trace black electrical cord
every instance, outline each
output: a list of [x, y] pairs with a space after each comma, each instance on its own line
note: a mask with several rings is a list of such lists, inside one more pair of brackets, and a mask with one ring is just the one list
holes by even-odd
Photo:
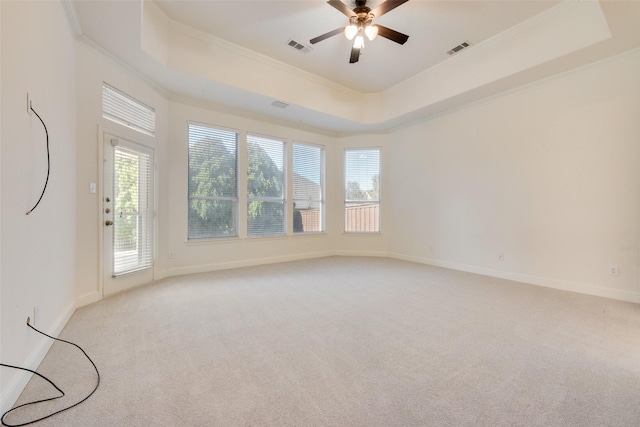
[[97, 376], [97, 382], [95, 388], [84, 398], [78, 402], [72, 405], [35, 420], [20, 424], [9, 424], [5, 421], [5, 417], [10, 413], [20, 408], [27, 406], [58, 399], [66, 395], [65, 393], [50, 380], [36, 371], [25, 368], [0, 363], [0, 366], [2, 366], [27, 371], [37, 375], [45, 380], [53, 386], [61, 395], [46, 399], [26, 403], [15, 407], [4, 413], [0, 419], [3, 426], [12, 427], [17, 427], [29, 425], [51, 417], [74, 407], [84, 402], [95, 393], [100, 383], [100, 374], [94, 362], [81, 347], [74, 343], [50, 336], [27, 323], [28, 326], [35, 331], [49, 338], [77, 347], [85, 356], [89, 360], [96, 372]]
[[47, 155], [47, 161], [48, 165], [47, 174], [46, 180], [40, 197], [32, 209], [25, 213], [28, 215], [36, 209], [43, 197], [48, 184], [50, 174], [51, 164], [50, 160], [49, 137], [47, 127], [42, 119], [34, 109], [30, 106], [30, 110], [36, 115], [41, 122], [45, 130], [46, 137]]

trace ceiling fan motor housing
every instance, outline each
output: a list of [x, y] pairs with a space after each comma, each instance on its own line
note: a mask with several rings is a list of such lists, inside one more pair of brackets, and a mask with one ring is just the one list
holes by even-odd
[[359, 21], [362, 20], [366, 20], [371, 11], [371, 9], [367, 6], [366, 5], [366, 0], [356, 0], [356, 6], [353, 10], [353, 13], [357, 16]]

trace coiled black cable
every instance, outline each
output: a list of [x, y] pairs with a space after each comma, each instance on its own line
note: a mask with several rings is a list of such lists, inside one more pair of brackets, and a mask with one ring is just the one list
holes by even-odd
[[47, 157], [47, 162], [48, 166], [46, 180], [41, 194], [38, 200], [31, 210], [26, 212], [26, 215], [28, 215], [36, 209], [43, 197], [47, 187], [49, 179], [51, 167], [50, 154], [49, 141], [49, 137], [47, 127], [42, 119], [34, 109], [30, 106], [30, 110], [36, 115], [41, 122], [45, 130], [46, 137]]
[[85, 356], [89, 360], [96, 372], [97, 376], [97, 382], [95, 388], [84, 398], [78, 402], [72, 405], [35, 420], [19, 424], [9, 424], [5, 421], [5, 417], [12, 412], [20, 408], [27, 406], [58, 399], [66, 395], [65, 393], [50, 380], [36, 371], [25, 368], [0, 363], [0, 366], [27, 371], [32, 373], [44, 379], [56, 389], [62, 395], [36, 401], [26, 403], [15, 407], [4, 413], [0, 419], [3, 426], [12, 427], [19, 427], [29, 425], [51, 417], [74, 407], [84, 402], [95, 393], [100, 383], [100, 374], [94, 362], [81, 347], [74, 343], [53, 337], [37, 329], [28, 323], [26, 325], [35, 331], [53, 340], [58, 341], [77, 347]]

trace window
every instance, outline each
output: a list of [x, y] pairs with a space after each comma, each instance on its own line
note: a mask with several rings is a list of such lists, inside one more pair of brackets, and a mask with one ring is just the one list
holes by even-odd
[[324, 196], [324, 148], [310, 145], [295, 143], [293, 147], [293, 192], [294, 196], [293, 225], [293, 233], [320, 232], [324, 231], [324, 211], [325, 207]]
[[202, 125], [189, 124], [188, 129], [188, 238], [192, 239], [237, 236], [237, 220], [238, 202], [237, 185], [238, 179], [237, 170], [238, 135], [235, 131], [217, 129]]
[[345, 151], [345, 232], [380, 232], [380, 149], [354, 149]]
[[260, 236], [285, 234], [285, 188], [284, 183], [285, 143], [280, 140], [252, 135], [247, 135], [247, 230], [248, 236]]
[[122, 145], [115, 145], [113, 153], [113, 194], [114, 202], [113, 229], [113, 259], [112, 272], [114, 276], [151, 267], [153, 251], [153, 208], [152, 193], [153, 171], [153, 151], [121, 141]]
[[103, 82], [103, 117], [110, 120], [143, 133], [153, 136], [155, 132], [155, 110], [132, 97]]

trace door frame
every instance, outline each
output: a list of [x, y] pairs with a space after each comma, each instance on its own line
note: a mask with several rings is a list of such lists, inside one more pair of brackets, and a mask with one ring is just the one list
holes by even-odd
[[151, 274], [151, 280], [155, 280], [156, 275], [157, 247], [157, 223], [156, 219], [157, 205], [157, 187], [156, 150], [154, 145], [146, 143], [132, 135], [127, 135], [116, 130], [98, 125], [98, 183], [97, 187], [98, 193], [97, 203], [98, 215], [98, 271], [97, 271], [99, 299], [115, 294], [139, 285], [134, 285], [123, 289], [119, 289], [109, 294], [105, 294], [105, 285], [104, 281], [105, 269], [105, 234], [106, 230], [105, 223], [104, 200], [105, 194], [104, 190], [105, 180], [104, 176], [105, 170], [105, 143], [107, 142], [106, 135], [125, 140], [149, 149], [153, 152], [153, 158], [151, 176], [153, 188], [152, 189], [152, 211], [151, 215], [152, 225], [152, 264], [149, 269]]

